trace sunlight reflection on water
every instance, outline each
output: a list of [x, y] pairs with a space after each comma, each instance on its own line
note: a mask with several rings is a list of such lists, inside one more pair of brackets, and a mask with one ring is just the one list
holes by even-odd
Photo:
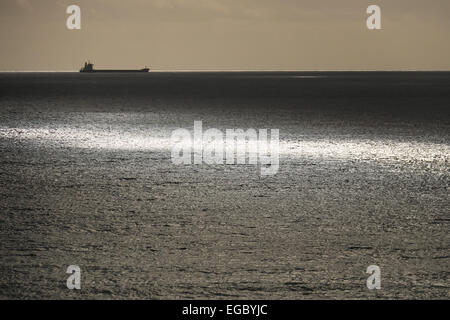
[[[394, 161], [432, 161], [437, 164], [447, 165], [450, 146], [446, 144], [408, 141], [356, 139], [314, 139], [285, 140], [281, 139], [279, 146], [279, 152], [281, 156], [296, 157], [339, 159], [347, 160], [352, 159]], [[137, 132], [98, 130], [87, 130], [76, 128], [59, 128], [55, 129], [39, 128], [0, 128], [0, 138], [35, 142], [43, 146], [56, 144], [62, 146], [79, 148], [134, 151], [170, 150], [174, 143], [170, 137], [170, 133], [166, 135], [149, 130], [148, 132], [141, 131]], [[236, 148], [246, 148], [246, 144], [238, 143]]]

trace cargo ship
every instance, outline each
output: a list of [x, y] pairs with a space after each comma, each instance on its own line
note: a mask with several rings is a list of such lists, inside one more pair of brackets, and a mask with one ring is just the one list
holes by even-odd
[[149, 72], [150, 69], [146, 67], [142, 69], [94, 69], [94, 67], [93, 63], [89, 62], [85, 62], [84, 67], [80, 69], [80, 72], [94, 73], [117, 72], [133, 73], [140, 72]]

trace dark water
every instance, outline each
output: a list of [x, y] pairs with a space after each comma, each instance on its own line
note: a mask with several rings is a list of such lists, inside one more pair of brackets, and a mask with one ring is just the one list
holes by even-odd
[[[450, 73], [160, 73], [138, 74], [0, 73], [0, 298], [277, 298], [449, 298], [450, 240], [449, 235]], [[196, 165], [175, 166], [170, 160], [171, 132], [178, 127], [190, 129], [198, 119], [205, 128], [272, 128], [280, 130], [280, 166], [277, 175], [262, 178], [256, 166]], [[82, 291], [71, 291], [66, 288], [66, 267], [79, 264], [82, 271]], [[383, 288], [371, 292], [366, 286], [366, 268], [373, 264], [381, 267]]]

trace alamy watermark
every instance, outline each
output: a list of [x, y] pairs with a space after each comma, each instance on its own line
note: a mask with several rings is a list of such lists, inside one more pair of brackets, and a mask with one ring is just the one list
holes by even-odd
[[81, 29], [81, 10], [79, 6], [77, 5], [71, 5], [67, 7], [66, 12], [66, 13], [71, 15], [66, 19], [66, 25], [67, 29], [72, 30], [77, 30]]
[[[66, 25], [67, 29], [72, 30], [77, 30], [81, 29], [81, 8], [77, 5], [69, 5], [66, 10], [66, 13], [71, 15], [66, 19]], [[370, 14], [366, 21], [367, 28], [370, 30], [377, 30], [381, 29], [381, 8], [377, 5], [369, 5], [365, 13]]]
[[367, 14], [371, 15], [367, 18], [366, 25], [369, 30], [380, 30], [381, 28], [381, 8], [377, 5], [371, 5], [366, 9]]
[[66, 284], [67, 288], [71, 290], [75, 289], [80, 290], [81, 288], [81, 268], [77, 265], [71, 265], [67, 267], [66, 273], [71, 275], [67, 278]]
[[[171, 152], [171, 159], [174, 164], [215, 164], [238, 165], [242, 164], [256, 165], [260, 165], [260, 172], [262, 176], [274, 175], [278, 172], [279, 166], [279, 129], [248, 129], [245, 131], [242, 129], [226, 129], [225, 133], [219, 129], [211, 128], [203, 132], [203, 125], [202, 121], [194, 121], [194, 126], [193, 135], [189, 130], [181, 128], [174, 130], [171, 137], [173, 145]], [[270, 131], [270, 139], [267, 132]]]
[[370, 274], [366, 282], [367, 288], [371, 290], [376, 289], [378, 290], [381, 289], [381, 270], [379, 266], [375, 265], [371, 265], [367, 267], [366, 273]]

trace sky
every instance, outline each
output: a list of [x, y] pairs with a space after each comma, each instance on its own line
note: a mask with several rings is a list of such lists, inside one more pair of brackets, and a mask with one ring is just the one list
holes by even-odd
[[[89, 59], [99, 68], [139, 68], [147, 66], [155, 70], [296, 70], [303, 71], [336, 70], [450, 70], [450, 0], [444, 0], [193, 0], [0, 0], [0, 71], [54, 71], [77, 70]], [[67, 15], [66, 8], [73, 3], [81, 7], [81, 30], [68, 30], [66, 26]], [[382, 30], [368, 30], [366, 26], [367, 7], [373, 4], [380, 6]]]

